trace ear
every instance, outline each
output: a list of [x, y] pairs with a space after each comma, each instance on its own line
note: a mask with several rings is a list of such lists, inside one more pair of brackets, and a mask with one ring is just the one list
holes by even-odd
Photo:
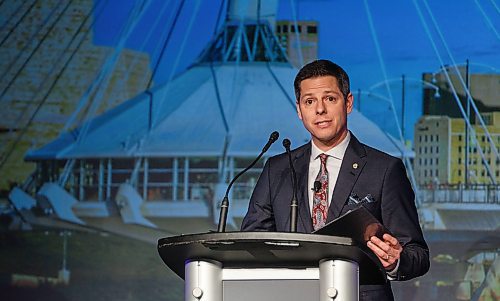
[[352, 112], [353, 106], [354, 98], [352, 94], [353, 93], [349, 93], [346, 100], [346, 108], [347, 114], [350, 114]]
[[300, 108], [299, 101], [296, 101], [296, 107], [298, 116], [300, 120], [302, 120], [302, 116]]

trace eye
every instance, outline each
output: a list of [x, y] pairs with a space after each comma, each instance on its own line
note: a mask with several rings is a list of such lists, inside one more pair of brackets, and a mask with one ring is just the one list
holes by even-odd
[[304, 102], [306, 105], [310, 105], [315, 101], [311, 98], [307, 98], [309, 99], [305, 99]]
[[331, 102], [335, 101], [336, 99], [332, 96], [327, 96], [326, 99]]

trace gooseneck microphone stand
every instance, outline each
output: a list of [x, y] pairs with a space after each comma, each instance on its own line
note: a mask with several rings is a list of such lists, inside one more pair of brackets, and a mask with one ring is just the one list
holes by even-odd
[[285, 147], [287, 155], [288, 155], [289, 163], [292, 175], [292, 183], [293, 191], [292, 198], [290, 206], [291, 207], [290, 216], [290, 232], [297, 232], [297, 222], [298, 212], [297, 189], [297, 179], [295, 170], [293, 165], [291, 153], [290, 149], [291, 143], [289, 139], [284, 139], [283, 142], [283, 146]]
[[263, 155], [269, 148], [279, 137], [279, 133], [275, 130], [270, 136], [269, 140], [263, 148], [261, 152], [253, 162], [246, 168], [235, 176], [229, 184], [222, 202], [221, 203], [220, 214], [218, 226], [218, 232], [225, 232], [225, 228], [226, 226], [229, 203], [229, 197], [228, 199], [229, 192], [232, 186], [237, 179], [255, 165]]

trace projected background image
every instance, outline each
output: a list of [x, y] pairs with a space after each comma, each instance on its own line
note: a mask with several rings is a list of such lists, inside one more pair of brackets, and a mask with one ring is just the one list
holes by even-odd
[[[349, 129], [363, 142], [404, 160], [414, 190], [420, 222], [431, 251], [431, 269], [425, 276], [408, 281], [391, 283], [397, 300], [499, 300], [500, 196], [500, 5], [494, 1], [372, 1], [278, 0], [274, 1], [230, 0], [121, 1], [115, 0], [0, 0], [0, 105], [0, 300], [183, 300], [183, 281], [162, 262], [157, 250], [158, 238], [217, 230], [220, 204], [229, 181], [255, 159], [272, 131], [280, 131], [280, 138], [290, 138], [294, 149], [310, 140], [296, 113], [293, 80], [301, 65], [321, 57], [341, 64], [350, 76], [355, 108], [348, 121]], [[237, 231], [248, 206], [248, 201], [266, 159], [285, 150], [277, 142], [256, 165], [242, 176], [231, 189], [227, 231]]]

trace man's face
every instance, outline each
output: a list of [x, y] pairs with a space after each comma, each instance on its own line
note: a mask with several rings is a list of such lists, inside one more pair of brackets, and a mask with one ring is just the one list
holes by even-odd
[[313, 142], [322, 150], [326, 151], [335, 146], [345, 138], [347, 134], [347, 114], [352, 113], [353, 97], [351, 92], [345, 100], [336, 80], [336, 78], [332, 76], [322, 76], [303, 80], [300, 84], [300, 98], [297, 104], [298, 115], [307, 130], [311, 133]]

